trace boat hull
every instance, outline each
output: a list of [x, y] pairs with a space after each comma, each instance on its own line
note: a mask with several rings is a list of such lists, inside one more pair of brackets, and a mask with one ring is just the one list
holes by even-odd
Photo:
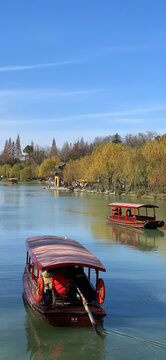
[[[29, 305], [39, 316], [50, 324], [54, 326], [72, 326], [77, 327], [92, 326], [88, 315], [83, 306], [63, 305], [65, 306], [60, 305], [53, 308], [38, 304], [34, 298], [31, 292], [27, 279], [26, 272], [24, 272], [23, 279], [24, 293], [24, 297]], [[97, 324], [106, 314], [104, 308], [101, 306], [97, 307], [89, 306], [89, 308]]]
[[163, 221], [151, 220], [146, 220], [148, 219], [141, 221], [137, 221], [137, 219], [134, 223], [134, 221], [129, 219], [130, 220], [121, 220], [120, 218], [118, 219], [113, 218], [109, 216], [106, 216], [107, 220], [114, 223], [121, 225], [131, 226], [135, 228], [142, 228], [151, 229], [155, 229], [164, 225], [164, 223]]

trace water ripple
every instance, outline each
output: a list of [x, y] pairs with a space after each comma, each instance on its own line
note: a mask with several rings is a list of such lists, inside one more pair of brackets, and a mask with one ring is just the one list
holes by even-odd
[[142, 345], [147, 346], [151, 345], [157, 347], [166, 349], [166, 343], [161, 341], [149, 339], [145, 339], [131, 335], [114, 330], [105, 330], [101, 333], [103, 333], [103, 335], [108, 335], [106, 336], [112, 335], [116, 335], [129, 338], [133, 340], [135, 340], [139, 343], [144, 344]]

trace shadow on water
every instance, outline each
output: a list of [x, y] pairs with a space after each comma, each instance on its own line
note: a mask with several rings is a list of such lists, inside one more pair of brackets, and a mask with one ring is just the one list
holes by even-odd
[[[75, 359], [83, 360], [84, 359], [89, 360], [93, 358], [99, 360], [103, 359], [104, 351], [104, 338], [99, 337], [94, 331], [91, 327], [86, 328], [54, 327], [48, 324], [37, 315], [29, 306], [23, 296], [23, 300], [25, 309], [26, 310], [25, 327], [27, 338], [27, 353], [29, 356], [29, 358], [35, 360], [40, 359], [44, 360], [45, 359], [49, 360], [56, 359], [66, 360]], [[101, 323], [100, 329], [103, 333], [103, 328]]]

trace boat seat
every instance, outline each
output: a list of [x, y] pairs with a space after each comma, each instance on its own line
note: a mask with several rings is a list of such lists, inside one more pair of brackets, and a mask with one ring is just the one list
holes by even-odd
[[55, 295], [55, 306], [64, 306], [65, 301], [66, 303], [66, 298], [58, 296]]

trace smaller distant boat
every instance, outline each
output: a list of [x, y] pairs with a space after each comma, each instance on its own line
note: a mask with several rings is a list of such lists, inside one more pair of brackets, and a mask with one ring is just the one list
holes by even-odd
[[8, 182], [12, 184], [17, 183], [17, 178], [8, 178]]
[[96, 326], [101, 319], [106, 315], [105, 311], [102, 305], [105, 295], [105, 288], [104, 281], [99, 276], [99, 271], [105, 272], [106, 270], [98, 259], [81, 244], [71, 239], [65, 237], [47, 236], [37, 236], [26, 239], [26, 245], [27, 249], [26, 264], [25, 270], [23, 276], [24, 296], [29, 305], [36, 313], [50, 324], [54, 326], [93, 326], [97, 332]]
[[[142, 204], [124, 203], [120, 203], [114, 202], [116, 203], [111, 203], [106, 206], [112, 207], [111, 208], [111, 215], [105, 217], [111, 222], [113, 222], [118, 224], [131, 226], [137, 228], [155, 229], [164, 225], [164, 221], [162, 221], [156, 220], [155, 209], [159, 207], [158, 206], [149, 204]], [[148, 209], [153, 209], [153, 214], [148, 215]], [[144, 211], [141, 212], [142, 208]]]

